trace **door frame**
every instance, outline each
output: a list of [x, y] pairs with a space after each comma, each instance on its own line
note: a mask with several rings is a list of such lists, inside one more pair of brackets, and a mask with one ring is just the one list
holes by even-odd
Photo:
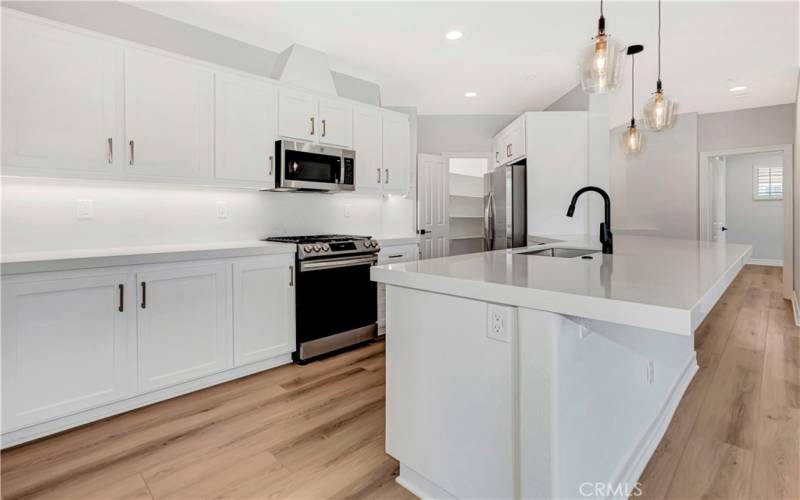
[[699, 240], [712, 241], [712, 203], [713, 197], [711, 171], [709, 167], [709, 158], [717, 156], [725, 156], [771, 152], [782, 152], [784, 169], [783, 184], [783, 274], [783, 297], [789, 299], [793, 296], [794, 238], [794, 230], [793, 193], [794, 180], [793, 144], [779, 144], [775, 145], [751, 147], [712, 151], [700, 151], [699, 156]]

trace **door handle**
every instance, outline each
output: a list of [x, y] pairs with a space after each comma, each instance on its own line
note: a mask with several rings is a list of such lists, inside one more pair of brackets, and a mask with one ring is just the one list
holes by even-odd
[[312, 137], [315, 133], [315, 118], [313, 117], [310, 118], [311, 126], [310, 135], [312, 135]]
[[141, 308], [144, 309], [146, 308], [146, 282], [141, 282], [142, 297]]
[[108, 164], [112, 164], [113, 162], [113, 138], [109, 137], [107, 140], [108, 147], [108, 151], [107, 158]]
[[118, 311], [123, 313], [124, 309], [124, 287], [123, 283], [118, 285], [119, 293], [119, 300]]
[[727, 227], [723, 226], [721, 227], [721, 231], [727, 231], [728, 229]]
[[325, 137], [326, 135], [326, 120], [324, 119], [321, 121], [322, 125], [322, 137]]
[[135, 150], [135, 145], [134, 140], [129, 140], [130, 156], [129, 164], [134, 166], [135, 156], [134, 158]]
[[267, 174], [271, 176], [273, 175], [274, 165], [274, 160], [272, 155], [271, 155], [268, 157], [269, 161], [269, 174]]
[[420, 229], [416, 232], [421, 235], [427, 234], [429, 232], [425, 229]]

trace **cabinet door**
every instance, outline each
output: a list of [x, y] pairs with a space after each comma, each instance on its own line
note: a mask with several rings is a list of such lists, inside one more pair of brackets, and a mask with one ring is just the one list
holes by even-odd
[[410, 166], [410, 134], [408, 117], [405, 115], [384, 113], [382, 124], [382, 159], [384, 192], [396, 194], [407, 194], [410, 182], [409, 172]]
[[239, 181], [251, 181], [261, 186], [268, 186], [274, 177], [274, 144], [277, 134], [277, 91], [275, 87], [257, 80], [217, 72], [215, 90], [215, 129], [216, 145], [215, 179]]
[[356, 107], [353, 114], [353, 148], [356, 153], [355, 163], [356, 167], [355, 180], [357, 191], [368, 193], [380, 193], [382, 188], [383, 172], [381, 161], [381, 116], [379, 110], [372, 108], [364, 108]]
[[2, 374], [3, 432], [35, 424], [131, 396], [135, 391], [135, 335], [128, 323], [131, 300], [125, 300], [127, 275], [123, 273], [50, 278], [38, 276], [4, 278], [2, 288]]
[[351, 148], [353, 144], [353, 107], [349, 104], [340, 101], [320, 99], [319, 104], [320, 133], [319, 140], [320, 143], [340, 146], [346, 148]]
[[317, 109], [317, 99], [312, 95], [285, 89], [280, 89], [278, 111], [279, 119], [278, 132], [280, 136], [308, 141], [315, 141], [319, 133], [319, 124], [316, 117]]
[[233, 286], [234, 364], [238, 366], [293, 352], [295, 348], [295, 311], [294, 276], [294, 257], [290, 255], [276, 255], [243, 259], [233, 264]]
[[222, 263], [215, 262], [190, 266], [141, 272], [137, 273], [137, 311], [139, 367], [139, 392], [146, 392], [217, 372], [230, 366], [230, 338], [228, 318], [226, 266]]
[[126, 172], [131, 175], [170, 178], [211, 178], [213, 72], [205, 68], [173, 58], [129, 48], [125, 53], [126, 142], [125, 146]]
[[122, 50], [101, 40], [18, 18], [4, 12], [2, 39], [2, 150], [3, 166], [24, 174], [45, 175], [77, 174], [84, 173], [110, 175], [118, 169], [124, 149], [121, 144], [122, 74]]
[[524, 120], [520, 120], [511, 127], [506, 138], [508, 146], [508, 157], [509, 161], [514, 161], [526, 155], [526, 146]]

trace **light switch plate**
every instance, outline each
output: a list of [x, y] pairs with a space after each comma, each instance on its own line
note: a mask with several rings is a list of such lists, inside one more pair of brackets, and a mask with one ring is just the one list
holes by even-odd
[[511, 307], [494, 304], [488, 304], [487, 311], [487, 337], [491, 339], [506, 343], [509, 342], [511, 333], [515, 327], [514, 321], [514, 317], [515, 308]]
[[349, 204], [345, 204], [344, 207], [344, 217], [348, 218], [352, 216], [352, 206]]
[[92, 199], [78, 199], [76, 203], [76, 213], [77, 219], [82, 220], [92, 220], [94, 217], [94, 208]]
[[216, 201], [216, 208], [217, 218], [222, 219], [226, 219], [228, 216], [228, 206], [226, 201]]

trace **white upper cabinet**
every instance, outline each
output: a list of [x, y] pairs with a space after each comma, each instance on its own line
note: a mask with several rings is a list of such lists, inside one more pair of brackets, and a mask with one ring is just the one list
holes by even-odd
[[279, 104], [278, 108], [279, 116], [278, 132], [279, 136], [307, 141], [315, 141], [319, 133], [319, 124], [317, 118], [317, 98], [310, 94], [287, 89], [279, 89]]
[[500, 132], [494, 139], [493, 144], [493, 152], [494, 166], [497, 166], [513, 162], [525, 156], [526, 152], [525, 115], [517, 119]]
[[383, 174], [381, 152], [381, 113], [377, 108], [355, 107], [353, 113], [353, 148], [356, 152], [356, 158], [355, 162], [356, 168], [355, 176], [356, 190], [365, 193], [381, 193]]
[[207, 68], [170, 57], [135, 49], [125, 49], [126, 146], [125, 151], [127, 174], [134, 175], [186, 178], [210, 178], [212, 161], [212, 132], [213, 72]]
[[353, 143], [353, 107], [348, 103], [343, 101], [327, 99], [319, 99], [319, 114], [320, 130], [319, 143], [338, 146], [346, 148], [351, 148]]
[[277, 134], [277, 88], [259, 80], [227, 74], [217, 73], [215, 85], [215, 178], [219, 180], [240, 181], [245, 185], [270, 186], [274, 177], [274, 144]]
[[136, 273], [137, 283], [138, 354], [139, 360], [139, 392], [146, 392], [214, 373], [230, 367], [230, 337], [227, 278], [225, 263], [211, 262], [200, 264], [140, 272]]
[[104, 176], [118, 171], [124, 152], [122, 145], [122, 89], [121, 85], [122, 49], [99, 39], [29, 21], [24, 21], [4, 12], [2, 36], [2, 157], [4, 169], [24, 170], [37, 175], [73, 175], [83, 173]]
[[294, 280], [294, 257], [290, 255], [275, 255], [242, 259], [233, 263], [233, 312], [234, 364], [238, 366], [293, 352], [295, 348], [295, 297], [293, 284]]
[[385, 193], [394, 194], [407, 194], [410, 184], [410, 127], [408, 116], [398, 113], [384, 111], [382, 118], [382, 157], [383, 179], [383, 189]]
[[133, 395], [136, 389], [135, 366], [135, 330], [128, 322], [133, 306], [125, 272], [85, 273], [81, 276], [52, 273], [42, 273], [4, 278], [2, 288], [2, 356], [3, 432], [53, 419]]

